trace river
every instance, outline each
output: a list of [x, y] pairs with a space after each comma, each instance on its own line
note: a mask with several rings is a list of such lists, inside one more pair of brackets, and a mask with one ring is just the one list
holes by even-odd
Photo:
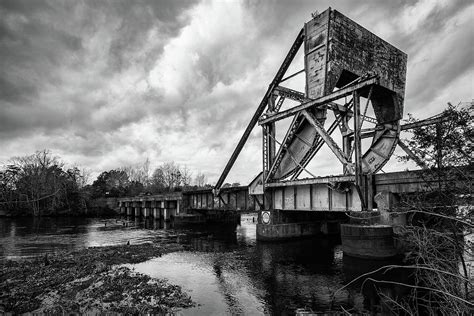
[[[322, 237], [274, 243], [256, 241], [256, 214], [242, 214], [240, 223], [228, 224], [174, 227], [172, 223], [149, 220], [70, 218], [22, 218], [16, 219], [0, 218], [0, 259], [19, 259], [64, 250], [74, 250], [87, 247], [150, 242], [158, 237], [162, 240], [170, 240], [187, 245], [189, 250], [166, 254], [161, 257], [131, 266], [140, 272], [159, 278], [165, 278], [187, 291], [198, 306], [181, 311], [184, 315], [261, 314], [294, 314], [299, 308], [320, 312], [336, 309], [380, 311], [379, 302], [371, 287], [365, 285], [361, 295], [359, 282], [338, 292], [332, 300], [331, 295], [349, 281], [359, 275], [391, 262], [361, 260], [344, 256], [338, 239]], [[402, 276], [386, 274], [388, 278], [398, 279]], [[389, 296], [398, 289], [389, 289]]]

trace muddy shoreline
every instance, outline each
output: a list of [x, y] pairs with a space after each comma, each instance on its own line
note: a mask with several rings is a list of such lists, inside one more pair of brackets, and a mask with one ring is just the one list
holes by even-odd
[[62, 252], [29, 259], [17, 260], [6, 260], [1, 263], [0, 280], [0, 313], [10, 312], [15, 314], [28, 312], [47, 313], [101, 313], [105, 312], [130, 313], [168, 313], [196, 305], [187, 294], [179, 286], [171, 284], [165, 280], [152, 278], [134, 271], [121, 265], [143, 262], [160, 256], [166, 253], [185, 250], [185, 246], [170, 241], [166, 243], [148, 243], [144, 244], [95, 247], [69, 252]]

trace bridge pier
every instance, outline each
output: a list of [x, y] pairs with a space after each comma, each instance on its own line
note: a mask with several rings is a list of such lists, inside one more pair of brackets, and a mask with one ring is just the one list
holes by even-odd
[[163, 220], [166, 221], [170, 221], [170, 210], [167, 208], [163, 208]]
[[152, 208], [152, 215], [154, 219], [160, 219], [160, 212], [158, 207], [158, 203], [160, 203], [157, 201], [153, 201], [151, 202]]
[[141, 202], [134, 202], [134, 215], [136, 218], [140, 217], [141, 213], [140, 215], [141, 209], [141, 205], [140, 207]]
[[259, 212], [257, 228], [257, 240], [273, 241], [297, 238], [319, 235], [330, 235], [337, 236], [340, 231], [340, 222], [347, 222], [347, 216], [341, 212], [324, 212], [292, 211], [270, 210], [264, 210]]
[[146, 218], [152, 217], [156, 219], [162, 219], [169, 221], [179, 213], [183, 204], [181, 203], [182, 197], [182, 192], [171, 192], [173, 193], [168, 193], [156, 195], [150, 195], [137, 197], [123, 198], [119, 199], [118, 206], [121, 214], [125, 214], [128, 216], [133, 216], [137, 219], [141, 217]]
[[127, 205], [126, 210], [126, 214], [127, 216], [131, 216], [133, 215], [133, 211], [132, 202], [126, 202]]
[[353, 212], [351, 215], [353, 216], [350, 223], [341, 225], [341, 239], [344, 254], [354, 257], [374, 259], [382, 259], [394, 257], [399, 253], [399, 245], [396, 244], [395, 237], [397, 228], [406, 224], [406, 219], [405, 215], [394, 214], [390, 212], [398, 202], [397, 196], [387, 191], [382, 191], [377, 194], [374, 199], [379, 209], [375, 212]]
[[119, 202], [119, 214], [122, 215], [126, 214], [126, 211], [125, 202]]

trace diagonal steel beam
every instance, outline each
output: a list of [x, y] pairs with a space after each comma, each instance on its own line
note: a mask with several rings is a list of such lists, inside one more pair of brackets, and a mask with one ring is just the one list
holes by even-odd
[[312, 114], [305, 110], [301, 112], [309, 122], [316, 130], [321, 137], [343, 165], [347, 168], [351, 170], [352, 169], [352, 165], [348, 160], [346, 156], [329, 134], [326, 131], [323, 126]]
[[265, 182], [268, 182], [276, 171], [276, 170], [280, 164], [284, 154], [287, 150], [288, 149], [284, 146], [293, 138], [301, 120], [303, 118], [299, 116], [301, 115], [295, 115], [288, 129], [282, 142], [283, 145], [280, 146], [274, 161], [267, 175], [266, 176]]
[[275, 109], [274, 107], [275, 112], [279, 112], [280, 109], [285, 99], [285, 97], [281, 96], [280, 97], [276, 105], [275, 104]]
[[412, 152], [406, 144], [399, 139], [398, 142], [398, 144], [413, 161], [415, 161], [416, 164], [423, 169], [427, 169], [428, 168], [424, 162], [414, 153]]
[[353, 91], [356, 91], [364, 87], [369, 86], [374, 84], [378, 84], [378, 76], [373, 76], [354, 84], [327, 95], [311, 101], [302, 104], [262, 119], [258, 121], [259, 125], [263, 125], [283, 119], [293, 115], [303, 110], [308, 109], [312, 107], [320, 107], [324, 106], [328, 103], [353, 93]]
[[[301, 162], [301, 166], [305, 167], [317, 153], [321, 148], [324, 143], [324, 140], [320, 138], [310, 152], [306, 155]], [[333, 121], [333, 122], [328, 129], [328, 134], [331, 135], [340, 123], [342, 121], [342, 117], [340, 117]], [[295, 173], [292, 175], [291, 180], [295, 180], [301, 173], [304, 170], [298, 166], [295, 170]]]
[[224, 181], [246, 142], [247, 141], [252, 130], [257, 123], [260, 117], [263, 113], [272, 94], [275, 88], [281, 81], [293, 59], [296, 55], [304, 40], [304, 29], [301, 29], [278, 71], [265, 94], [253, 116], [232, 154], [214, 188], [214, 193], [217, 195]]
[[[288, 98], [300, 102], [308, 102], [313, 100], [308, 98], [307, 98], [304, 93], [299, 91], [288, 88], [287, 87], [277, 86], [274, 91], [275, 94], [280, 96], [280, 98]], [[281, 162], [283, 155], [286, 151], [286, 146], [281, 146], [270, 169], [266, 177], [265, 181], [268, 182], [276, 171], [276, 170]], [[282, 143], [287, 145], [297, 135], [293, 133], [296, 125], [297, 125], [302, 121], [294, 119], [290, 125], [288, 129], [284, 139]], [[336, 112], [347, 113], [349, 116], [351, 113], [350, 109], [346, 106], [331, 102], [326, 104], [329, 108]], [[297, 165], [297, 170], [303, 170], [306, 165], [300, 166], [299, 162]], [[316, 151], [320, 150], [320, 146]], [[310, 149], [310, 151], [314, 151], [314, 149]], [[298, 118], [298, 115], [294, 116]]]
[[[345, 115], [352, 114], [351, 107], [352, 109], [352, 99], [348, 102], [344, 106], [347, 110], [346, 114], [342, 113], [336, 110], [333, 112], [340, 115], [336, 115], [336, 119], [331, 124], [327, 131], [330, 136], [335, 130], [343, 121]], [[304, 168], [308, 164], [322, 147], [324, 143], [323, 139], [319, 138], [316, 144], [304, 158], [301, 162], [301, 164]], [[297, 166], [294, 173], [291, 178], [291, 180], [295, 180], [302, 173], [303, 169], [298, 167]]]

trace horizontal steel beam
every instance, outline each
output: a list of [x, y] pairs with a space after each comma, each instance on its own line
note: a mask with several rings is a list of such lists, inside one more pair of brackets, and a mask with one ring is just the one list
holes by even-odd
[[379, 83], [378, 77], [371, 77], [360, 82], [339, 90], [328, 95], [322, 97], [302, 104], [281, 112], [277, 113], [265, 118], [261, 118], [258, 123], [260, 125], [269, 124], [267, 123], [278, 121], [285, 118], [289, 117], [303, 110], [313, 107], [324, 106], [328, 103], [346, 96], [351, 94], [352, 92], [360, 89], [367, 86]]
[[[439, 116], [431, 118], [430, 118], [411, 123], [408, 123], [400, 126], [401, 130], [403, 131], [415, 128], [423, 127], [426, 126], [443, 122], [449, 119], [449, 117], [445, 116]], [[367, 138], [375, 136], [377, 129], [367, 129], [361, 131], [361, 138]], [[349, 133], [348, 132], [348, 136], [352, 138], [353, 136], [353, 132]], [[367, 121], [367, 116], [366, 119]]]
[[[279, 87], [276, 87], [274, 93], [282, 97], [288, 98], [299, 102], [304, 103], [313, 101], [313, 99], [311, 99], [307, 98], [303, 92], [302, 92], [285, 87], [281, 86], [277, 86]], [[349, 111], [347, 107], [343, 105], [332, 102], [327, 102], [326, 107], [332, 110], [336, 110], [344, 113], [349, 112], [349, 114], [352, 114], [352, 111]]]
[[425, 126], [440, 123], [444, 121], [449, 120], [449, 116], [437, 116], [435, 117], [434, 117], [418, 121], [412, 123], [408, 123], [401, 126], [401, 130], [406, 130]]
[[355, 175], [339, 175], [341, 176], [336, 176], [322, 177], [305, 179], [285, 181], [280, 182], [268, 183], [267, 182], [266, 187], [279, 187], [296, 186], [300, 185], [319, 184], [327, 184], [337, 182], [355, 182]]

